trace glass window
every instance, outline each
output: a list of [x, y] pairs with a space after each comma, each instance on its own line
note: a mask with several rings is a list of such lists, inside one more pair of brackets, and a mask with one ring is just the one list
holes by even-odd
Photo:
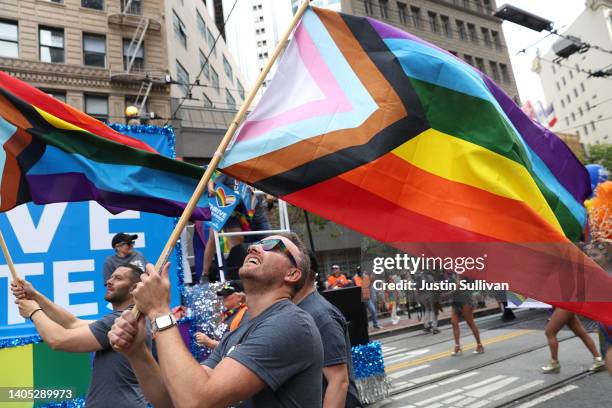
[[580, 117], [581, 116], [583, 116], [583, 111], [582, 107], [578, 107]]
[[89, 115], [99, 120], [104, 121], [108, 121], [108, 114], [109, 110], [108, 105], [108, 97], [100, 95], [85, 95], [85, 112]]
[[493, 61], [490, 61], [489, 63], [492, 76], [495, 81], [499, 81], [500, 79], [497, 63]]
[[553, 74], [556, 73], [556, 69], [554, 64], [551, 65], [551, 66]]
[[[144, 70], [144, 41], [137, 50], [130, 50], [131, 39], [123, 39], [123, 53], [124, 69], [127, 71], [141, 70], [140, 71]], [[133, 62], [130, 70], [128, 70], [129, 61], [131, 56], [134, 56]]]
[[104, 0], [81, 0], [81, 6], [86, 8], [90, 8], [98, 10], [103, 10], [104, 8]]
[[189, 94], [189, 75], [185, 68], [177, 61], [176, 60], [177, 79], [178, 85], [182, 92], [185, 97]]
[[500, 62], [499, 67], [500, 65], [501, 76], [503, 81], [507, 83], [511, 82], [510, 81], [510, 77], [508, 67], [506, 64], [501, 64]]
[[473, 66], [474, 64], [473, 57], [469, 55], [465, 54], [464, 55], [464, 60], [469, 64]]
[[575, 97], [578, 97], [578, 92], [576, 88], [573, 88], [573, 92]]
[[66, 93], [65, 91], [61, 91], [49, 90], [41, 89], [42, 91], [46, 93], [50, 96], [64, 103], [66, 103]]
[[588, 112], [589, 110], [590, 112], [590, 108], [591, 109], [589, 101], [587, 101], [585, 102], [585, 106]]
[[466, 40], [467, 38], [466, 32], [465, 30], [465, 26], [464, 22], [460, 20], [456, 20], [457, 31], [461, 40]]
[[485, 46], [490, 48], [492, 47], [492, 43], [489, 30], [486, 28], [481, 28], [481, 31]]
[[558, 81], [556, 81], [556, 86], [558, 91], [560, 91], [560, 89], [561, 89]]
[[19, 58], [18, 28], [18, 23], [11, 21], [0, 21], [0, 56], [4, 57]]
[[373, 15], [373, 5], [371, 0], [364, 0], [364, 6], [366, 14], [371, 15]]
[[581, 82], [580, 84], [580, 88], [582, 92], [585, 92], [585, 87], [584, 83]]
[[176, 37], [183, 46], [185, 48], [187, 48], [187, 34], [185, 25], [183, 23], [176, 13], [177, 12], [173, 12], [173, 24], [174, 32]]
[[444, 35], [450, 38], [452, 38], [453, 37], [450, 22], [450, 20], [448, 16], [441, 15], [440, 18], [442, 31]]
[[478, 37], [476, 33], [476, 28], [474, 24], [469, 23], [467, 24], [468, 34], [471, 42], [476, 43], [478, 43]]
[[570, 79], [573, 79], [573, 73], [571, 69], [567, 72], [569, 72], [569, 75]]
[[571, 113], [572, 120], [574, 123], [576, 119], [575, 119], [576, 117], [574, 112]]
[[62, 29], [44, 27], [40, 27], [39, 30], [40, 52], [40, 60], [44, 62], [60, 63], [64, 63], [64, 30]]
[[210, 68], [211, 74], [211, 83], [214, 88], [219, 92], [219, 76], [218, 74], [213, 67]]
[[565, 108], [565, 102], [562, 98], [560, 101], [562, 108]]
[[128, 8], [126, 10], [126, 6], [129, 0], [122, 0], [121, 3], [121, 9], [125, 11], [128, 14], [138, 15], [142, 15], [142, 1], [144, 0], [131, 0], [131, 3], [130, 3]]
[[565, 86], [566, 84], [566, 80], [564, 76], [562, 76], [561, 79], [563, 85]]
[[407, 24], [407, 7], [405, 3], [397, 2], [398, 14], [399, 20], [401, 24]]
[[485, 61], [481, 58], [476, 57], [475, 60], [475, 62], [477, 69], [483, 73], [486, 73], [484, 62]]
[[421, 12], [420, 8], [412, 6], [410, 8], [412, 20], [414, 27], [419, 28], [421, 28]]
[[430, 30], [435, 33], [439, 32], [438, 19], [437, 14], [433, 12], [428, 12], [429, 23], [430, 25]]
[[233, 83], [233, 71], [231, 66], [229, 62], [225, 56], [223, 56], [223, 62], [224, 70], [231, 83]]
[[207, 27], [207, 39], [209, 47], [212, 49], [213, 54], [216, 58], [216, 55], [215, 38], [213, 35], [211, 31]]
[[210, 79], [210, 65], [202, 51], [200, 50], [199, 54], [200, 58], [200, 67], [202, 71], [207, 79]]
[[105, 67], [106, 63], [106, 37], [102, 35], [83, 33], [83, 45], [84, 65], [90, 66]]
[[213, 106], [212, 100], [204, 93], [202, 94], [203, 98], [203, 106], [208, 108], [212, 108]]
[[379, 6], [381, 18], [386, 19], [388, 19], [388, 0], [379, 0]]
[[243, 86], [239, 80], [237, 80], [237, 86], [239, 95], [242, 100], [246, 99], [245, 98], [245, 90]]
[[231, 95], [230, 91], [226, 89], [226, 100], [227, 108], [230, 109], [236, 109], [235, 100], [233, 96]]
[[198, 29], [198, 30], [204, 39], [206, 38], [206, 24], [203, 18], [199, 12], [199, 11], [196, 10], [197, 25]]
[[596, 128], [594, 121], [591, 121], [591, 128], [593, 132], [594, 130], [595, 132]]

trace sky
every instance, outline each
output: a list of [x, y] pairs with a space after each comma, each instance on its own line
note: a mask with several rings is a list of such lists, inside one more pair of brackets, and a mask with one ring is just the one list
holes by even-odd
[[[546, 36], [547, 32], [537, 32], [507, 21], [502, 24], [520, 97], [523, 102], [530, 100], [534, 102], [538, 100], [545, 101], [544, 95], [539, 77], [536, 73], [531, 71], [532, 62], [536, 55], [536, 51], [540, 47], [540, 54], [544, 55], [559, 37], [552, 35], [533, 46], [527, 49], [525, 53], [518, 54], [521, 50], [530, 46]], [[585, 8], [583, 0], [497, 0], [497, 5], [509, 4], [552, 21], [556, 29], [562, 34]]]

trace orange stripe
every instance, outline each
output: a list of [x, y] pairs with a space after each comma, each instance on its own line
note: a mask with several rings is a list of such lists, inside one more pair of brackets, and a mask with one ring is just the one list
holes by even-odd
[[494, 195], [477, 188], [445, 179], [424, 171], [412, 165], [390, 152], [373, 162], [343, 174], [338, 177], [373, 193], [406, 209], [434, 219], [478, 234], [487, 235], [503, 241], [512, 242], [568, 242], [565, 238], [522, 202]]
[[9, 101], [2, 95], [0, 93], [0, 115], [6, 120], [10, 123], [19, 128], [28, 129], [32, 127], [28, 119]]
[[349, 147], [365, 144], [382, 129], [407, 116], [407, 113], [399, 97], [393, 88], [362, 48], [338, 13], [326, 10], [314, 9], [331, 36], [359, 79], [379, 108], [360, 126], [355, 128], [339, 130], [305, 140], [267, 154], [237, 164], [224, 169], [225, 172], [250, 183], [280, 174], [311, 161]]

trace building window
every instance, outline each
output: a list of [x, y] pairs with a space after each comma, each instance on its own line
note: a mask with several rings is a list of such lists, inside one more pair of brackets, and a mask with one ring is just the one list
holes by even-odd
[[491, 34], [493, 42], [497, 51], [501, 51], [502, 49], [501, 37], [500, 36], [498, 32], [496, 31], [491, 30]]
[[398, 14], [399, 20], [401, 24], [407, 24], [407, 7], [405, 3], [403, 3], [397, 2]]
[[[215, 37], [213, 35], [211, 31], [207, 27], [207, 34], [208, 44], [212, 51], [214, 56], [216, 57]], [[263, 32], [263, 28], [261, 31]]]
[[176, 12], [173, 11], [173, 24], [175, 35], [176, 37], [186, 50], [187, 46], [187, 34], [185, 25], [183, 23], [176, 13]]
[[488, 29], [486, 28], [482, 28], [481, 26], [481, 31], [485, 46], [489, 48], [493, 47], [492, 46], [492, 43], [490, 33]]
[[99, 10], [103, 10], [104, 8], [104, 0], [81, 0], [81, 5], [82, 7], [94, 9]]
[[569, 126], [569, 118], [567, 117], [565, 117], [566, 126]]
[[237, 80], [237, 83], [238, 93], [241, 99], [244, 100], [245, 98], [245, 90], [243, 86], [239, 80]]
[[131, 57], [133, 57], [133, 62], [130, 71], [140, 71], [144, 70], [144, 42], [140, 44], [137, 50], [130, 49], [131, 41], [130, 39], [123, 39], [123, 54], [124, 68], [127, 72], [129, 63]]
[[207, 79], [210, 79], [210, 65], [202, 51], [200, 49], [199, 53], [200, 59], [200, 68], [204, 74]]
[[564, 76], [563, 77], [562, 75], [561, 80], [564, 87], [566, 85], [566, 81]]
[[231, 83], [233, 83], [233, 73], [232, 68], [229, 62], [225, 56], [223, 56], [223, 62], [224, 70]]
[[576, 118], [575, 120], [576, 116], [575, 118], [575, 114], [573, 111], [572, 114], [571, 112], [572, 122], [575, 122]]
[[421, 12], [420, 8], [412, 6], [410, 8], [412, 20], [414, 27], [419, 28], [421, 28], [421, 20], [422, 22], [421, 16]]
[[591, 121], [591, 130], [594, 131], [596, 130], [595, 122], [593, 121]]
[[364, 5], [366, 14], [371, 15], [373, 15], [373, 5], [371, 0], [364, 0]]
[[501, 73], [502, 80], [506, 83], [510, 83], [510, 77], [508, 67], [506, 64], [502, 64], [500, 63], [499, 65]]
[[562, 108], [565, 108], [565, 102], [562, 98], [560, 101]]
[[491, 5], [490, 0], [483, 0], [483, 3], [487, 14], [492, 14], [493, 10]]
[[464, 22], [460, 20], [456, 20], [457, 31], [461, 40], [466, 40], [467, 38], [466, 32], [465, 30], [465, 26]]
[[428, 12], [428, 16], [430, 25], [430, 29], [432, 32], [437, 33], [439, 32], [438, 19], [437, 14], [432, 12]]
[[471, 0], [463, 0], [463, 5], [464, 7], [469, 9], [470, 8], [470, 4]]
[[583, 116], [583, 111], [582, 107], [578, 107], [580, 117], [581, 116]]
[[450, 20], [448, 16], [441, 15], [440, 18], [442, 31], [446, 37], [452, 38], [452, 31], [450, 23]]
[[388, 19], [388, 0], [379, 0], [379, 6], [381, 17], [381, 18], [386, 19]]
[[554, 82], [556, 83], [557, 90], [560, 91], [560, 89], [561, 89], [558, 81]]
[[102, 35], [83, 33], [83, 47], [84, 65], [91, 66], [102, 67], [102, 68], [106, 66], [106, 37]]
[[588, 135], [588, 129], [586, 125], [584, 125], [583, 128], [585, 135]]
[[40, 58], [41, 62], [64, 63], [64, 30], [55, 28], [43, 27], [39, 27], [40, 53]]
[[108, 121], [108, 114], [109, 110], [108, 103], [108, 97], [100, 95], [89, 95], [85, 94], [85, 112], [89, 115], [99, 120], [104, 121]]
[[49, 90], [42, 89], [40, 90], [46, 93], [50, 96], [64, 103], [66, 103], [66, 93], [65, 91], [61, 91]]
[[467, 24], [468, 34], [471, 42], [472, 42], [476, 44], [478, 43], [478, 37], [476, 33], [476, 28], [474, 24], [469, 23]]
[[499, 81], [500, 79], [499, 71], [498, 70], [498, 66], [496, 62], [492, 61], [489, 62], [489, 63], [492, 76], [495, 81]]
[[575, 97], [578, 97], [578, 92], [576, 88], [573, 88], [573, 92]]
[[213, 67], [210, 68], [211, 72], [211, 83], [214, 89], [215, 88], [219, 93], [219, 76], [218, 74]]
[[568, 104], [571, 103], [571, 99], [569, 94], [566, 95], [566, 100]]
[[474, 64], [473, 57], [469, 55], [465, 54], [464, 55], [464, 59], [468, 64], [473, 66]]
[[200, 13], [196, 10], [196, 15], [198, 31], [199, 31], [202, 37], [202, 38], [206, 39], [206, 24], [203, 18]]
[[580, 83], [580, 88], [582, 92], [585, 92], [585, 86], [583, 82]]
[[144, 0], [132, 0], [127, 9], [126, 10], [126, 6], [129, 0], [122, 0], [121, 3], [121, 8], [125, 13], [129, 14], [138, 15], [142, 15], [142, 1]]
[[477, 69], [483, 73], [486, 73], [484, 62], [485, 61], [481, 58], [476, 57], [475, 60], [475, 62]]
[[551, 65], [551, 66], [553, 74], [557, 73], [556, 72], [556, 69], [554, 64]]
[[18, 28], [18, 23], [11, 21], [0, 21], [0, 56], [4, 57], [17, 58], [19, 57]]
[[475, 4], [476, 4], [477, 10], [478, 12], [483, 13], [483, 6], [480, 0], [474, 0]]
[[586, 110], [589, 111], [590, 111], [591, 107], [590, 108], [590, 104], [587, 100], [585, 103]]
[[203, 98], [203, 106], [207, 108], [212, 108], [213, 106], [212, 100], [204, 93], [202, 94]]
[[230, 109], [236, 109], [235, 99], [234, 98], [231, 94], [230, 91], [226, 89], [226, 100], [227, 108]]
[[184, 96], [186, 96], [190, 93], [189, 86], [189, 75], [185, 68], [178, 62], [180, 61], [176, 61], [177, 79], [178, 85], [182, 92]]

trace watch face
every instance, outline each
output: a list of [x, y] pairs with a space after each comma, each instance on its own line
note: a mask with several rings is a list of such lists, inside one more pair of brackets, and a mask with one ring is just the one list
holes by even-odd
[[157, 318], [156, 319], [156, 323], [158, 328], [163, 328], [172, 325], [172, 320], [171, 320], [169, 315], [165, 315]]

